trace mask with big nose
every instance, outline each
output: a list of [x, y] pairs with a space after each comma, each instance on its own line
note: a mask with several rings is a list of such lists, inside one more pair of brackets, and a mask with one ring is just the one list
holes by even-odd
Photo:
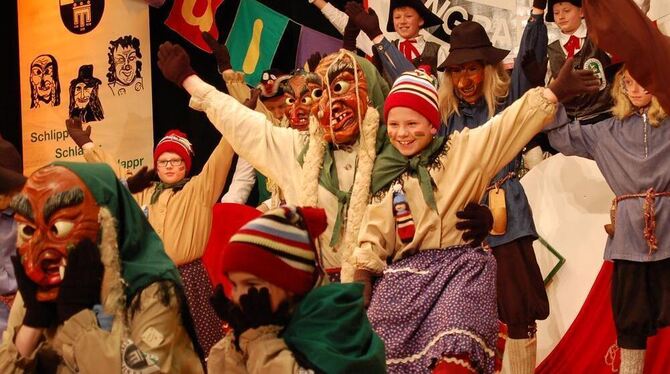
[[328, 55], [322, 60], [316, 70], [318, 74], [322, 76], [324, 83], [323, 94], [318, 106], [318, 116], [320, 125], [324, 132], [324, 140], [336, 144], [351, 145], [357, 140], [360, 130], [360, 122], [364, 119], [367, 109], [368, 96], [367, 91], [367, 80], [361, 68], [351, 56], [343, 52]]
[[37, 297], [39, 301], [53, 301], [57, 298], [67, 262], [68, 252], [85, 238], [97, 243], [99, 231], [98, 215], [99, 207], [88, 188], [76, 174], [64, 167], [51, 165], [38, 170], [29, 177], [22, 191], [12, 200], [12, 207], [16, 212], [15, 216], [18, 226], [18, 236], [17, 243], [19, 255], [26, 274], [38, 286]]

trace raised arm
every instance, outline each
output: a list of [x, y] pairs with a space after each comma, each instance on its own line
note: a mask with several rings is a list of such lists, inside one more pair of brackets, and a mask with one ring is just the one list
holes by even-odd
[[628, 70], [635, 80], [657, 97], [661, 105], [666, 112], [670, 112], [670, 63], [670, 37], [663, 35], [643, 13], [632, 0], [584, 0], [582, 9], [588, 25], [589, 37], [602, 49], [626, 62]]

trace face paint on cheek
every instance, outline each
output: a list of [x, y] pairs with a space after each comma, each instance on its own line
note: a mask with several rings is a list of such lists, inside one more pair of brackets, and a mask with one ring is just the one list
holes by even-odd
[[423, 138], [428, 136], [429, 135], [422, 131], [416, 131], [412, 133], [415, 138]]

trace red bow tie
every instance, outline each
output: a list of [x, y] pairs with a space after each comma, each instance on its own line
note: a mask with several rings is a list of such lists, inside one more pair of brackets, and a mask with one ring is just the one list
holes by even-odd
[[568, 40], [565, 44], [564, 46], [567, 52], [567, 57], [569, 58], [574, 56], [577, 49], [579, 49], [580, 45], [580, 40], [575, 35], [571, 35]]
[[399, 49], [402, 54], [412, 63], [413, 59], [420, 56], [420, 54], [417, 49], [414, 45], [418, 41], [415, 39], [408, 39], [399, 43]]

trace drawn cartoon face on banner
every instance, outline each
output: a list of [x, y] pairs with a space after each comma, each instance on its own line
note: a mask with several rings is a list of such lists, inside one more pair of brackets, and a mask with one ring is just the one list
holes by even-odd
[[352, 144], [358, 139], [360, 123], [366, 115], [368, 99], [367, 90], [367, 81], [362, 69], [349, 54], [338, 52], [327, 56], [320, 62], [315, 71], [323, 78], [323, 94], [319, 102], [317, 116], [324, 133], [324, 139], [335, 144]]
[[60, 85], [58, 73], [58, 67], [56, 59], [50, 53], [37, 56], [31, 63], [30, 70], [31, 104], [30, 108], [36, 108], [42, 105], [52, 106], [56, 106], [60, 105]]
[[77, 34], [84, 34], [89, 32], [95, 28], [99, 23], [103, 15], [104, 9], [104, 0], [59, 0], [61, 18], [65, 27], [71, 32]]
[[70, 118], [80, 118], [82, 122], [98, 121], [104, 118], [102, 105], [98, 96], [98, 91], [101, 81], [93, 76], [93, 65], [82, 65], [79, 69], [78, 77], [71, 81], [69, 89], [70, 97], [69, 112]]
[[143, 85], [141, 73], [142, 64], [141, 59], [140, 43], [139, 39], [129, 35], [111, 41], [108, 50], [108, 57], [109, 69], [107, 74], [108, 84], [114, 95], [122, 95], [129, 91], [139, 91], [143, 89]]
[[314, 112], [322, 95], [322, 79], [316, 74], [300, 69], [293, 72], [288, 81], [284, 83], [285, 87], [286, 102], [289, 107], [288, 112], [289, 123], [291, 127], [300, 131], [307, 131], [309, 126], [309, 117], [310, 113]]
[[17, 245], [20, 258], [26, 274], [38, 286], [37, 299], [41, 301], [54, 301], [58, 296], [59, 289], [67, 263], [68, 252], [85, 238], [97, 243], [100, 228], [98, 221], [99, 206], [88, 188], [78, 176], [63, 166], [48, 166], [34, 172], [28, 179], [22, 190], [13, 200], [11, 204], [16, 213], [15, 218], [18, 226]]

